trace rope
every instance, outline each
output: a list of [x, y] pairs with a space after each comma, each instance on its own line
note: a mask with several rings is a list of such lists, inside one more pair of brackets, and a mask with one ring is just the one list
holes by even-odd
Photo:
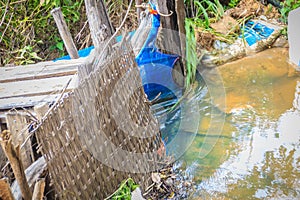
[[[149, 3], [143, 3], [139, 5], [135, 5], [136, 9], [137, 8], [149, 9], [151, 12], [152, 8], [151, 8]], [[173, 10], [172, 12], [171, 10], [169, 14], [165, 14], [161, 13], [157, 8], [157, 13], [161, 16], [165, 17], [169, 17], [173, 14]]]

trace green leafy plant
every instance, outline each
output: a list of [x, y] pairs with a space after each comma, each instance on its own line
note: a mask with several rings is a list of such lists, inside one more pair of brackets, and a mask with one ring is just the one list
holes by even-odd
[[185, 86], [188, 87], [194, 82], [196, 77], [196, 73], [198, 61], [196, 53], [196, 46], [195, 31], [194, 33], [195, 28], [195, 24], [193, 20], [194, 19], [190, 19], [186, 18], [185, 22], [186, 38], [186, 65], [187, 69], [186, 76], [186, 81]]
[[232, 8], [236, 7], [239, 2], [241, 1], [239, 0], [230, 0], [230, 2], [228, 4], [228, 8]]
[[187, 57], [186, 66], [187, 70], [186, 83], [185, 82], [186, 87], [190, 87], [190, 86], [195, 80], [198, 61], [196, 50], [196, 46], [195, 29], [200, 26], [204, 31], [208, 30], [213, 32], [213, 30], [210, 26], [211, 22], [214, 22], [218, 20], [222, 17], [224, 13], [224, 9], [218, 0], [211, 1], [207, 0], [201, 0], [203, 1], [195, 0], [188, 0], [190, 1], [185, 1], [186, 7], [190, 7], [194, 14], [193, 18], [186, 18], [185, 22], [186, 38], [186, 59]]
[[50, 47], [50, 51], [58, 50], [60, 55], [62, 56], [64, 53], [64, 43], [61, 38], [60, 38], [56, 36], [54, 36], [54, 38], [55, 44], [51, 45]]
[[132, 178], [128, 178], [128, 179], [123, 181], [118, 189], [110, 196], [105, 199], [106, 200], [131, 200], [131, 195], [132, 191], [134, 191], [138, 186], [133, 180]]
[[[56, 40], [60, 37], [56, 25], [51, 15], [50, 11], [56, 7], [61, 7], [63, 14], [72, 33], [75, 34], [79, 32], [84, 24], [86, 17], [80, 17], [81, 13], [84, 13], [83, 0], [78, 1], [64, 0], [32, 0], [20, 1], [14, 0], [10, 1], [6, 0], [0, 0], [0, 53], [1, 57], [6, 58], [1, 60], [1, 65], [12, 63], [12, 62], [17, 65], [29, 63], [48, 58], [50, 54], [56, 56], [61, 55], [63, 50], [60, 41]], [[54, 45], [57, 48], [49, 48]], [[79, 48], [81, 45], [79, 42], [78, 44]], [[35, 41], [43, 41], [39, 43]], [[51, 59], [56, 57], [50, 57]]]
[[289, 0], [281, 2], [281, 4], [279, 4], [283, 7], [280, 10], [281, 16], [282, 14], [282, 19], [284, 23], [287, 23], [288, 16], [289, 12], [299, 7], [300, 7], [300, 1], [298, 0]]
[[196, 13], [195, 20], [197, 21], [204, 22], [201, 24], [204, 24], [206, 28], [208, 28], [211, 22], [219, 20], [223, 15], [224, 13], [224, 9], [222, 5], [220, 4], [219, 0], [214, 0], [214, 2], [208, 0], [204, 0], [200, 1], [197, 0], [193, 2], [195, 6], [197, 12]]
[[26, 46], [22, 49], [17, 50], [17, 51], [19, 54], [20, 55], [15, 58], [18, 60], [20, 60], [20, 65], [26, 64], [30, 64], [35, 63], [36, 60], [41, 60], [43, 59], [39, 57], [36, 52], [33, 51], [33, 47], [31, 46]]

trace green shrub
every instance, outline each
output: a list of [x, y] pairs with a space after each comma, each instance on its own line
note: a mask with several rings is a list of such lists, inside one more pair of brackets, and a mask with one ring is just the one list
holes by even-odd
[[61, 47], [61, 40], [59, 40], [60, 36], [53, 18], [49, 12], [56, 7], [61, 7], [64, 16], [68, 25], [71, 30], [71, 33], [75, 34], [79, 32], [86, 19], [86, 16], [80, 17], [81, 13], [85, 14], [83, 4], [83, 0], [78, 1], [64, 0], [28, 0], [24, 1], [12, 0], [13, 1], [5, 0], [0, 0], [0, 51], [1, 65], [12, 63], [19, 65], [20, 64], [24, 64], [33, 63], [40, 60], [53, 59], [53, 57], [49, 57], [50, 54], [58, 56], [63, 54], [65, 51]]
[[281, 7], [280, 12], [282, 16], [282, 19], [284, 23], [287, 23], [287, 20], [289, 12], [299, 7], [300, 7], [300, 1], [298, 0], [289, 0], [281, 2], [282, 9]]

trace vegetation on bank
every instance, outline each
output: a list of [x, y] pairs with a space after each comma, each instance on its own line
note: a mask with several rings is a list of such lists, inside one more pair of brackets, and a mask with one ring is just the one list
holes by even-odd
[[34, 63], [43, 60], [49, 60], [64, 54], [64, 47], [53, 18], [49, 12], [56, 7], [61, 7], [67, 23], [72, 33], [76, 40], [77, 48], [79, 48], [87, 42], [86, 39], [79, 34], [84, 25], [86, 20], [83, 0], [77, 1], [66, 0], [62, 1], [58, 0], [44, 0], [40, 1], [36, 0], [18, 1], [0, 0], [0, 7], [1, 11], [0, 22], [0, 65], [12, 64], [19, 65]]
[[[33, 63], [44, 60], [50, 60], [58, 57], [66, 53], [53, 18], [49, 12], [56, 7], [61, 7], [68, 26], [69, 27], [78, 49], [82, 49], [91, 45], [91, 40], [89, 33], [83, 0], [78, 1], [64, 0], [66, 1], [56, 0], [44, 0], [40, 1], [34, 0], [26, 0], [22, 1], [12, 0], [0, 0], [1, 15], [0, 16], [0, 67], [9, 64], [20, 65]], [[225, 36], [216, 32], [210, 25], [220, 19], [226, 10], [237, 6], [240, 0], [232, 0], [228, 1], [220, 0], [184, 0], [187, 12], [186, 25], [187, 36], [189, 49], [187, 53], [189, 62], [188, 69], [193, 75], [193, 66], [196, 62], [194, 53], [195, 47], [193, 43], [196, 43], [195, 34], [195, 30], [200, 30], [204, 32], [210, 32], [218, 38], [224, 41], [231, 42], [237, 37], [237, 33], [233, 32]], [[118, 24], [122, 19], [130, 1], [112, 0], [106, 0], [107, 6], [114, 24]], [[282, 21], [286, 23], [288, 14], [292, 10], [300, 6], [300, 2], [296, 0], [281, 1], [279, 11], [282, 17]], [[128, 22], [129, 28], [136, 28], [136, 17], [131, 16]], [[132, 8], [131, 15], [134, 15], [135, 8]], [[242, 25], [246, 19], [238, 21]], [[195, 78], [192, 75], [191, 79]]]
[[[0, 0], [0, 67], [8, 64], [21, 65], [30, 64], [45, 60], [51, 60], [66, 54], [66, 51], [53, 18], [50, 12], [53, 9], [60, 6], [63, 14], [75, 42], [77, 49], [82, 49], [92, 45], [87, 22], [84, 0], [77, 1], [65, 0], [24, 0], [20, 1], [16, 0]], [[118, 24], [120, 19], [121, 20], [128, 6], [128, 2], [117, 0], [106, 0], [111, 16], [113, 23]]]

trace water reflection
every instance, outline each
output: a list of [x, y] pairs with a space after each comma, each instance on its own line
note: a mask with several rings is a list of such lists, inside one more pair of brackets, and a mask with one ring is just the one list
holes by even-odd
[[[233, 63], [220, 67], [217, 72], [221, 75], [226, 93], [226, 107], [219, 106], [224, 97], [211, 99], [208, 91], [198, 100], [199, 106], [200, 120], [197, 134], [188, 150], [181, 159], [182, 167], [186, 172], [197, 184], [197, 193], [192, 196], [196, 199], [295, 199], [300, 199], [300, 80], [299, 73], [287, 63], [287, 49], [270, 49], [251, 57], [245, 58]], [[214, 82], [216, 70], [204, 70], [203, 74], [210, 83]], [[205, 145], [211, 145], [215, 148], [210, 149], [207, 156], [201, 158], [198, 153], [205, 150]], [[207, 132], [211, 126], [223, 126], [221, 133]], [[225, 124], [221, 121], [215, 120], [216, 115], [225, 115]], [[173, 131], [169, 128], [165, 134]]]

